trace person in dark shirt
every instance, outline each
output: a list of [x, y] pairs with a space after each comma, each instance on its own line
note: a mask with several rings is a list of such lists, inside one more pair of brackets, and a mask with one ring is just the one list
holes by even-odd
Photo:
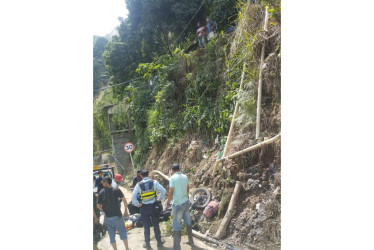
[[95, 187], [97, 187], [97, 193], [101, 193], [100, 192], [103, 188], [103, 182], [102, 184], [103, 179], [102, 175], [103, 177], [103, 175], [102, 171], [100, 171], [98, 172], [99, 176], [100, 177], [96, 178], [95, 183]]
[[[115, 250], [117, 250], [117, 247], [115, 238], [116, 230], [119, 232], [120, 238], [124, 243], [127, 250], [129, 249], [128, 245], [127, 234], [125, 225], [123, 217], [129, 216], [128, 211], [127, 202], [121, 190], [119, 189], [113, 189], [111, 185], [112, 181], [111, 177], [108, 176], [103, 179], [102, 183], [104, 188], [100, 192], [98, 197], [97, 206], [100, 211], [104, 211], [106, 217], [105, 221], [110, 239], [110, 242]], [[124, 204], [125, 209], [123, 216], [121, 212], [120, 207], [118, 205], [118, 198], [121, 198]]]
[[141, 176], [142, 170], [137, 170], [137, 174], [133, 179], [133, 186], [135, 189], [136, 184], [142, 180], [142, 174]]

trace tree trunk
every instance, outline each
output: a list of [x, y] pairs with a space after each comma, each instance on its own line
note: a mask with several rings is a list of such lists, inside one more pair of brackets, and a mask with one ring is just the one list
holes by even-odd
[[215, 238], [220, 239], [224, 236], [225, 236], [227, 227], [229, 224], [235, 212], [235, 206], [239, 195], [242, 188], [242, 186], [241, 182], [237, 181], [235, 186], [233, 194], [230, 201], [229, 206], [224, 218], [221, 223], [215, 235]]

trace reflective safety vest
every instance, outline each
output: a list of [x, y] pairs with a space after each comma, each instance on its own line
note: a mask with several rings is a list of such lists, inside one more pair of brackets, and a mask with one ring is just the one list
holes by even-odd
[[141, 181], [139, 184], [140, 188], [140, 195], [141, 201], [146, 201], [144, 202], [150, 201], [156, 198], [156, 192], [154, 182], [153, 180], [150, 180], [146, 182]]

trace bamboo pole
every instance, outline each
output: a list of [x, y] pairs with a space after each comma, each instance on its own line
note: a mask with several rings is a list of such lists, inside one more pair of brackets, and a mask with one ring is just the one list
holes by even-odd
[[[261, 54], [261, 58], [259, 70], [259, 75], [258, 90], [257, 107], [256, 126], [256, 139], [258, 139], [260, 134], [260, 129], [261, 109], [262, 89], [262, 73], [264, 61], [265, 46], [265, 42], [267, 41], [264, 41], [262, 48]], [[268, 7], [266, 7], [265, 14], [264, 31], [267, 31], [267, 25], [268, 13], [267, 11]]]
[[215, 238], [220, 239], [224, 236], [225, 236], [227, 227], [229, 224], [235, 212], [235, 206], [239, 195], [242, 188], [242, 186], [241, 182], [237, 181], [235, 186], [234, 191], [231, 197], [227, 212], [226, 212], [225, 216], [221, 222], [221, 223], [215, 235]]
[[237, 152], [225, 157], [223, 157], [220, 159], [218, 161], [230, 159], [240, 155], [254, 150], [259, 148], [263, 146], [263, 145], [270, 144], [280, 139], [281, 135], [281, 133], [280, 133], [274, 137], [271, 138], [262, 142], [247, 148], [243, 150]]
[[[238, 100], [235, 105], [235, 109], [234, 110], [232, 119], [229, 131], [225, 145], [223, 155], [223, 157], [225, 157], [227, 153], [229, 143], [230, 143], [232, 135], [234, 128], [235, 120], [238, 109], [239, 104]], [[241, 77], [240, 88], [239, 87], [240, 91], [242, 88], [244, 76], [246, 63], [244, 61]], [[213, 176], [215, 175], [218, 164], [218, 161], [216, 161], [214, 166], [213, 169]]]
[[[224, 150], [223, 156], [226, 156], [228, 148], [229, 143], [230, 143], [232, 135], [235, 122], [234, 121], [236, 117], [238, 109], [239, 103], [240, 102], [236, 101], [235, 107], [233, 115], [232, 120], [230, 127], [228, 136], [226, 142]], [[242, 88], [244, 76], [246, 63], [244, 62], [243, 66], [243, 70], [242, 70], [240, 86], [239, 90], [243, 89]]]
[[264, 31], [269, 31], [267, 30], [268, 16], [268, 10], [267, 12], [268, 6], [266, 6], [265, 13], [265, 20], [264, 27]]
[[149, 174], [149, 175], [158, 174], [159, 174], [164, 178], [169, 181], [170, 179], [168, 176], [157, 170], [152, 170]]

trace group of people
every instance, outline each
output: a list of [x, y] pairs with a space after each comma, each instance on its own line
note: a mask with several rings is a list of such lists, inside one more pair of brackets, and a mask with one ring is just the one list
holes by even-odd
[[214, 36], [214, 32], [213, 30], [216, 25], [216, 22], [212, 20], [208, 17], [206, 17], [206, 22], [208, 23], [204, 26], [202, 26], [200, 22], [196, 23], [198, 28], [196, 32], [196, 36], [198, 40], [199, 44], [199, 47], [205, 47], [206, 42], [206, 38], [209, 42]]
[[[144, 242], [143, 247], [147, 249], [151, 249], [150, 240], [150, 227], [153, 225], [155, 237], [157, 242], [157, 247], [161, 247], [166, 242], [162, 239], [159, 224], [159, 215], [162, 210], [162, 201], [166, 194], [166, 190], [158, 181], [149, 178], [147, 170], [138, 170], [136, 175], [133, 180], [134, 189], [131, 198], [132, 205], [139, 207], [142, 220], [144, 227]], [[94, 209], [94, 220], [98, 222], [98, 210], [105, 213], [105, 218], [104, 222], [107, 227], [110, 241], [114, 249], [117, 249], [115, 237], [116, 230], [118, 231], [121, 241], [122, 239], [127, 250], [129, 249], [124, 218], [129, 216], [127, 202], [118, 184], [123, 180], [120, 174], [115, 175], [114, 181], [117, 185], [113, 186], [111, 177], [102, 178], [102, 173], [99, 173], [99, 177], [95, 181], [99, 190], [99, 184], [103, 184], [98, 194], [98, 198], [96, 203], [94, 195], [94, 204], [97, 203]], [[189, 190], [188, 177], [180, 172], [180, 168], [178, 164], [173, 164], [171, 168], [173, 174], [170, 179], [166, 210], [172, 207], [172, 223], [173, 249], [180, 250], [182, 217], [187, 228], [188, 236], [188, 240], [187, 244], [194, 245], [189, 209], [189, 200], [188, 196]], [[123, 202], [125, 210], [122, 215], [120, 202]]]

